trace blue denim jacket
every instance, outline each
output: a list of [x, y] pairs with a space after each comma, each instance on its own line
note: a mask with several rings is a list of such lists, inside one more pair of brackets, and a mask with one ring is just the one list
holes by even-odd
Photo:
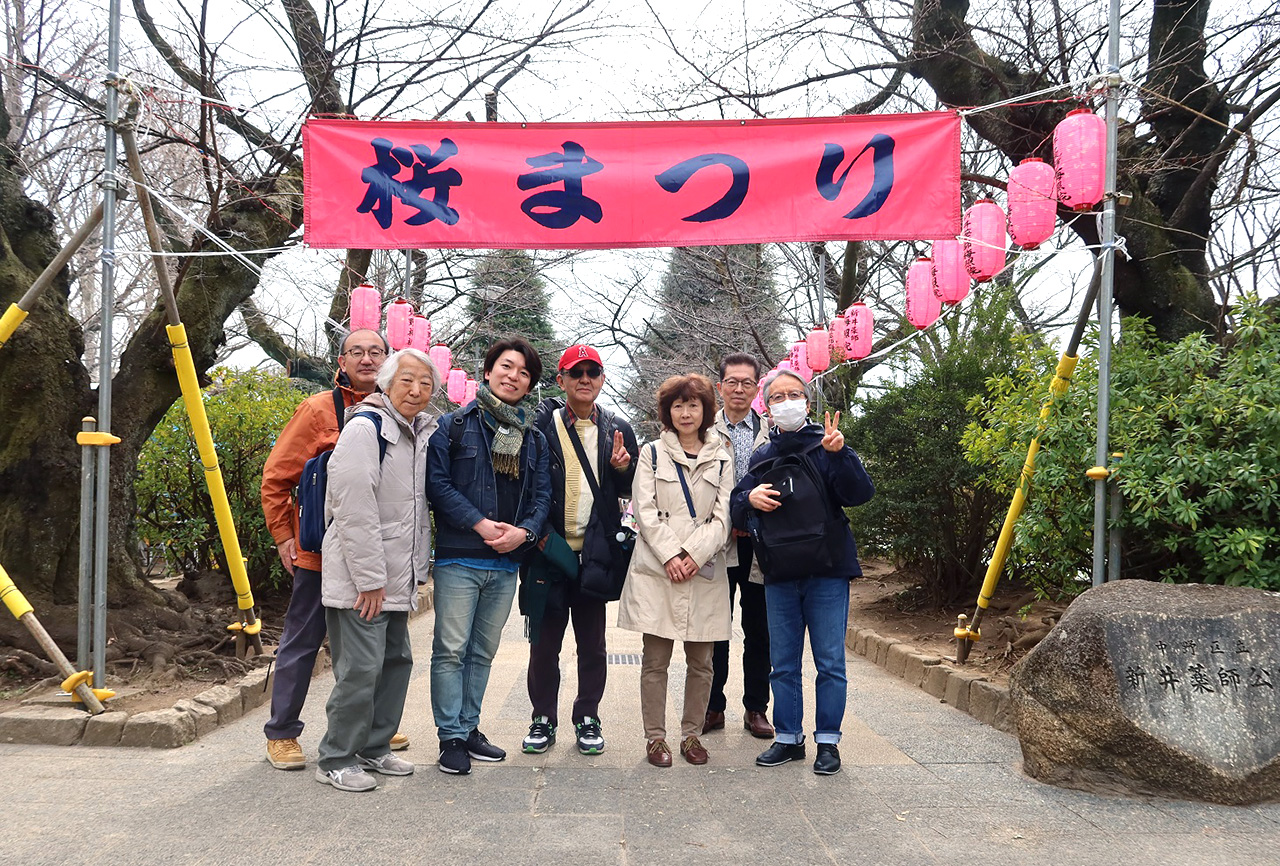
[[[493, 552], [472, 527], [484, 518], [496, 519], [497, 494], [490, 452], [492, 434], [483, 424], [477, 402], [445, 415], [428, 443], [426, 490], [436, 519], [436, 547], [477, 552], [480, 556], [492, 556]], [[525, 436], [521, 451], [521, 491], [516, 524], [539, 535], [549, 512], [551, 497], [547, 446], [543, 434], [532, 425]], [[459, 441], [451, 454], [451, 435]], [[526, 548], [522, 548], [510, 554], [517, 558]], [[460, 424], [460, 434], [453, 429]]]

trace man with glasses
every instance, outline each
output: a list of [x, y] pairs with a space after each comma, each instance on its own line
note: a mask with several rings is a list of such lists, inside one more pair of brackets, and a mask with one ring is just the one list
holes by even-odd
[[[374, 391], [377, 374], [387, 356], [387, 344], [375, 330], [355, 330], [341, 344], [334, 389], [316, 393], [303, 401], [278, 437], [264, 466], [260, 494], [267, 526], [276, 543], [282, 565], [292, 578], [292, 592], [275, 661], [270, 720], [264, 725], [268, 760], [276, 769], [293, 770], [305, 767], [305, 757], [297, 741], [305, 725], [299, 718], [308, 690], [317, 654], [326, 634], [325, 615], [321, 600], [321, 553], [301, 548], [298, 543], [298, 512], [292, 496], [308, 460], [334, 448], [339, 434], [339, 414]], [[397, 732], [390, 747], [398, 750], [408, 747], [408, 739]]]
[[[763, 581], [751, 580], [753, 557], [751, 543], [745, 532], [734, 530], [729, 552], [728, 584], [731, 612], [736, 593], [740, 601], [744, 643], [742, 656], [744, 728], [757, 738], [768, 739], [774, 737], [774, 730], [768, 719], [770, 660], [768, 624]], [[735, 352], [721, 359], [717, 389], [724, 405], [716, 420], [715, 428], [734, 457], [735, 483], [745, 476], [753, 450], [768, 440], [768, 428], [751, 406], [758, 392], [760, 364], [753, 355]], [[730, 659], [730, 641], [718, 641], [714, 646], [712, 690], [703, 728], [704, 734], [724, 727], [727, 700], [724, 689], [729, 677]]]
[[527, 679], [533, 719], [522, 745], [524, 753], [544, 753], [555, 741], [558, 722], [559, 658], [566, 628], [572, 619], [577, 649], [577, 694], [571, 710], [579, 753], [596, 756], [605, 749], [598, 709], [605, 690], [607, 666], [605, 634], [607, 600], [615, 600], [622, 581], [613, 579], [626, 571], [609, 541], [620, 531], [619, 497], [630, 498], [638, 446], [630, 423], [596, 403], [606, 378], [598, 350], [582, 344], [566, 348], [558, 364], [557, 382], [567, 399], [550, 398], [539, 405], [536, 423], [548, 441], [552, 502], [540, 545], [544, 550], [553, 533], [563, 539], [578, 561], [577, 576], [539, 585], [537, 605], [529, 604], [533, 593], [531, 569], [525, 569], [522, 608], [530, 618], [530, 656]]

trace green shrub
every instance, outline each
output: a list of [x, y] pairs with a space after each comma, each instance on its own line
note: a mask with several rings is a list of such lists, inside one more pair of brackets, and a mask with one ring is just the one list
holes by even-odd
[[[263, 465], [276, 437], [306, 395], [281, 375], [218, 368], [210, 372], [214, 382], [204, 392], [204, 401], [231, 509], [252, 586], [282, 586], [286, 578], [261, 510], [260, 487]], [[169, 569], [189, 573], [226, 565], [202, 466], [183, 400], [170, 408], [142, 450], [135, 479], [138, 508], [138, 533], [143, 544], [162, 550]]]
[[[1280, 510], [1280, 407], [1274, 382], [1280, 351], [1280, 328], [1275, 309], [1249, 298], [1237, 310], [1237, 327], [1224, 346], [1196, 334], [1172, 345], [1158, 341], [1142, 320], [1126, 320], [1113, 359], [1110, 429], [1110, 450], [1124, 453], [1114, 478], [1123, 496], [1121, 575], [1125, 577], [1252, 586], [1280, 590], [1280, 539], [1275, 528]], [[1092, 561], [1093, 484], [1083, 474], [1094, 463], [1097, 372], [1092, 349], [1082, 359], [1071, 389], [1057, 405], [1043, 438], [1028, 506], [1018, 526], [1010, 565], [1045, 591], [1083, 589]], [[965, 433], [966, 452], [988, 481], [1012, 493], [1054, 364], [1052, 355], [1023, 347], [1016, 373], [992, 380], [988, 396], [972, 404], [980, 419]]]
[[913, 365], [907, 384], [888, 388], [879, 396], [854, 401], [855, 418], [848, 426], [848, 439], [865, 463], [877, 489], [872, 501], [849, 512], [861, 551], [894, 559], [915, 573], [920, 579], [921, 600], [933, 606], [974, 599], [985, 570], [986, 558], [1008, 499], [985, 480], [978, 468], [968, 462], [960, 439], [974, 417], [967, 407], [973, 396], [982, 394], [988, 377], [1006, 371], [1014, 359], [1010, 341], [1013, 325], [1005, 287], [987, 286], [964, 313], [931, 332], [934, 342]]

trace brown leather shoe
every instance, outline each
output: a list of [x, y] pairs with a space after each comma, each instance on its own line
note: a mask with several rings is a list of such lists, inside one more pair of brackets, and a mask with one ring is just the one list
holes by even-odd
[[682, 741], [680, 749], [683, 756], [690, 764], [698, 765], [707, 764], [709, 757], [707, 750], [703, 747], [698, 738], [694, 736], [689, 736]]
[[714, 730], [724, 729], [725, 725], [725, 716], [724, 712], [718, 712], [708, 711], [706, 714], [702, 733], [706, 734]]
[[647, 749], [647, 755], [649, 763], [656, 767], [670, 767], [672, 764], [672, 752], [664, 739], [656, 739], [648, 742]]
[[744, 729], [750, 732], [753, 737], [763, 739], [772, 739], [775, 735], [775, 731], [764, 713], [757, 711], [746, 711], [744, 715]]

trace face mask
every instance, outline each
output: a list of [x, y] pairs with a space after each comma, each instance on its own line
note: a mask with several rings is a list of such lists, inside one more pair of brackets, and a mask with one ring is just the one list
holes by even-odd
[[787, 400], [769, 407], [770, 415], [777, 426], [784, 431], [790, 432], [800, 429], [804, 424], [807, 418], [807, 400]]

